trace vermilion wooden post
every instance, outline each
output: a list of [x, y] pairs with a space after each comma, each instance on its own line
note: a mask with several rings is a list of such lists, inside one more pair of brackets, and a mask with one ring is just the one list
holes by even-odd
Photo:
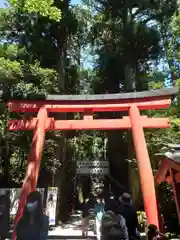
[[44, 147], [46, 121], [47, 121], [48, 117], [47, 109], [45, 107], [41, 107], [38, 113], [37, 120], [37, 121], [34, 132], [34, 138], [33, 136], [32, 146], [28, 156], [28, 165], [26, 174], [21, 191], [20, 198], [19, 207], [16, 216], [13, 234], [12, 239], [15, 240], [16, 238], [16, 227], [17, 223], [23, 212], [24, 207], [26, 203], [26, 199], [29, 193], [36, 190], [36, 187], [39, 173], [41, 157], [42, 157], [43, 145]]
[[132, 132], [135, 150], [137, 159], [140, 176], [140, 181], [141, 185], [144, 204], [148, 224], [155, 224], [158, 228], [159, 230], [158, 212], [157, 207], [156, 196], [154, 183], [154, 179], [152, 171], [148, 152], [145, 138], [141, 120], [140, 119], [140, 113], [138, 108], [136, 105], [132, 105], [129, 110], [129, 113], [131, 121]]

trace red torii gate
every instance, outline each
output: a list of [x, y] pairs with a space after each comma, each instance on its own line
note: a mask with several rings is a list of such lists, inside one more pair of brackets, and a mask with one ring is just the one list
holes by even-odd
[[[36, 190], [37, 183], [46, 131], [55, 130], [95, 130], [130, 129], [132, 130], [133, 139], [138, 165], [140, 176], [140, 180], [143, 198], [145, 210], [147, 217], [148, 224], [154, 224], [159, 227], [157, 204], [154, 183], [154, 179], [149, 158], [144, 132], [143, 128], [168, 128], [170, 123], [168, 118], [150, 118], [140, 115], [140, 110], [143, 110], [168, 108], [171, 103], [171, 96], [177, 94], [178, 90], [177, 88], [171, 88], [153, 91], [139, 92], [120, 94], [90, 95], [50, 95], [44, 100], [12, 100], [8, 102], [9, 110], [15, 112], [37, 112], [37, 117], [27, 120], [10, 120], [8, 124], [9, 130], [34, 130], [34, 136], [32, 142], [32, 146], [28, 156], [28, 165], [26, 175], [22, 186], [18, 211], [16, 216], [15, 227], [21, 215], [26, 202], [27, 195], [32, 191]], [[84, 114], [83, 120], [56, 120], [48, 116], [49, 113], [53, 113], [56, 112], [80, 112]], [[118, 112], [121, 111], [127, 111], [130, 115], [121, 119], [93, 119], [93, 113], [100, 112]], [[14, 232], [13, 239], [15, 238], [15, 230]]]

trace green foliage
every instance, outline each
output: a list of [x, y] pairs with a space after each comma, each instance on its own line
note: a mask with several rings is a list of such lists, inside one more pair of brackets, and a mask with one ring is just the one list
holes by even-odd
[[[17, 2], [13, 2], [11, 8], [0, 11], [0, 33], [4, 42], [0, 46], [0, 54], [1, 66], [0, 70], [2, 87], [5, 93], [5, 100], [10, 97], [24, 99], [42, 99], [48, 94], [56, 93], [60, 91], [59, 86], [60, 77], [59, 68], [59, 60], [61, 57], [58, 52], [68, 51], [68, 58], [62, 59], [66, 64], [63, 67], [62, 72], [65, 71], [65, 89], [60, 90], [71, 94], [80, 92], [78, 77], [79, 75], [79, 62], [76, 61], [78, 48], [83, 49], [83, 44], [85, 44], [84, 35], [85, 31], [83, 15], [87, 11], [78, 9], [78, 13], [80, 17], [79, 24], [74, 13], [69, 7], [67, 0], [66, 3], [60, 1], [50, 8], [56, 13], [52, 7], [57, 6], [58, 13], [63, 9], [63, 16], [62, 21], [52, 18], [45, 2], [41, 5], [40, 1], [35, 2], [31, 1], [24, 1], [24, 5], [16, 5]], [[25, 169], [27, 162], [27, 155], [31, 144], [32, 134], [28, 132], [22, 133], [12, 132], [8, 132], [7, 128], [7, 122], [9, 118], [6, 114], [1, 116], [5, 122], [3, 126], [6, 130], [7, 136], [3, 137], [4, 141], [9, 147], [10, 162], [9, 167], [9, 175], [11, 180], [15, 183], [20, 183], [23, 178]], [[47, 139], [45, 146], [41, 168], [53, 175], [61, 168], [62, 163], [57, 155], [59, 144], [63, 137], [61, 133], [47, 133]], [[73, 41], [73, 44], [69, 46], [69, 49], [63, 49], [65, 43], [70, 37]], [[21, 118], [18, 114], [10, 117]], [[47, 1], [50, 7], [51, 1]], [[25, 114], [25, 118], [30, 116]], [[5, 141], [10, 138], [10, 142]], [[2, 107], [2, 112], [5, 110]], [[12, 148], [11, 145], [16, 147]], [[20, 0], [18, 3], [21, 4]]]
[[173, 59], [174, 57], [177, 62], [180, 62], [180, 45], [179, 41], [180, 31], [180, 14], [179, 11], [177, 15], [177, 13], [175, 14], [174, 15], [170, 24], [170, 28], [172, 33], [172, 37], [170, 41], [169, 48], [169, 54]]
[[18, 95], [26, 98], [29, 94], [31, 95], [35, 93], [39, 93], [41, 92], [43, 94], [56, 92], [57, 90], [58, 81], [57, 72], [51, 69], [47, 69], [43, 68], [40, 67], [39, 63], [35, 63], [34, 65], [29, 65], [22, 62], [13, 61], [0, 57], [0, 82], [4, 84], [14, 84], [19, 83], [14, 87], [14, 91], [12, 95], [16, 92]]
[[[160, 45], [160, 36], [159, 32], [153, 25], [147, 24], [149, 21], [157, 19], [161, 6], [151, 4], [150, 1], [142, 1], [142, 5], [138, 3], [136, 9], [134, 9], [134, 5], [130, 3], [125, 6], [123, 1], [114, 2], [109, 0], [103, 3], [100, 1], [94, 1], [100, 10], [95, 17], [95, 21], [92, 33], [92, 38], [98, 57], [96, 64], [97, 73], [99, 77], [99, 88], [104, 92], [119, 92], [119, 83], [122, 86], [120, 91], [132, 91], [134, 81], [136, 90], [142, 90], [147, 89], [147, 85], [143, 83], [143, 77], [142, 77], [149, 67], [150, 61], [157, 59], [161, 50]], [[160, 12], [164, 17], [167, 12], [167, 7], [165, 12]], [[94, 89], [96, 93], [99, 90]]]
[[[157, 89], [163, 86], [163, 85], [165, 81], [166, 76], [167, 78], [166, 73], [159, 71], [158, 72], [155, 68], [155, 70], [150, 73], [151, 74], [146, 75], [146, 78], [149, 84], [149, 87], [147, 88], [152, 89]], [[156, 83], [160, 85], [159, 86], [157, 85], [156, 87]]]
[[177, 38], [180, 36], [180, 17], [179, 13], [175, 13], [172, 19], [172, 21], [170, 25], [171, 28], [172, 26], [173, 36]]
[[0, 83], [12, 83], [14, 84], [18, 82], [22, 76], [22, 72], [20, 67], [20, 63], [18, 62], [9, 60], [2, 57], [0, 57]]
[[32, 13], [38, 13], [43, 16], [46, 17], [50, 17], [48, 18], [56, 21], [59, 22], [61, 18], [61, 11], [57, 7], [53, 6], [54, 2], [53, 0], [26, 0], [22, 2], [23, 1], [15, 0], [9, 0], [10, 5], [13, 7], [18, 10], [18, 9], [23, 8], [21, 9], [25, 12]]
[[96, 131], [92, 134], [93, 133], [88, 131], [84, 131], [82, 132], [78, 132], [77, 137], [74, 137], [71, 141], [71, 145], [74, 149], [74, 153], [73, 158], [75, 160], [82, 161], [86, 159], [87, 160], [92, 161], [96, 159], [103, 159], [104, 157], [104, 135], [101, 134], [97, 131]]
[[[146, 138], [150, 155], [151, 157], [153, 168], [157, 169], [159, 165], [156, 156], [157, 152], [163, 154], [167, 149], [166, 147], [168, 143], [179, 144], [180, 134], [180, 125], [178, 109], [180, 108], [180, 104], [179, 103], [178, 98], [176, 98], [168, 110], [151, 111], [147, 111], [146, 114], [151, 117], [169, 117], [170, 119], [170, 124], [171, 122], [170, 128], [166, 129], [152, 130], [148, 130], [148, 132], [146, 132]], [[150, 82], [149, 85], [149, 89], [153, 89], [154, 90], [159, 88], [163, 86], [163, 81], [158, 81], [160, 82]], [[179, 81], [177, 81], [178, 85]]]
[[160, 89], [164, 87], [164, 83], [161, 81], [157, 82], [149, 82], [148, 86], [149, 84], [149, 89], [155, 90]]
[[[1, 83], [3, 83], [3, 88], [6, 92], [5, 98], [8, 98], [8, 95], [14, 98], [32, 99], [36, 99], [44, 97], [48, 93], [54, 93], [57, 89], [58, 78], [55, 70], [49, 69], [42, 69], [38, 63], [32, 65], [28, 65], [21, 62], [11, 61], [7, 59], [1, 58], [4, 61], [1, 61], [0, 70], [2, 74], [1, 77]], [[32, 137], [32, 133], [26, 132], [9, 132], [7, 128], [7, 123], [10, 118], [13, 117], [7, 110], [6, 108], [1, 108], [0, 129], [1, 148], [6, 149], [7, 152], [7, 156], [1, 156], [1, 159], [5, 159], [2, 161], [8, 161], [8, 171], [9, 181], [18, 184], [24, 179], [24, 175], [27, 163], [27, 155], [29, 151], [31, 145]], [[57, 161], [55, 159], [55, 150], [54, 150], [57, 146], [57, 140], [50, 134], [48, 141], [48, 148], [46, 148], [43, 159], [45, 163], [41, 167], [46, 166], [51, 173], [55, 172], [54, 167], [58, 167]], [[15, 118], [20, 118], [20, 116], [16, 115]]]
[[145, 230], [145, 226], [146, 228], [147, 222], [146, 215], [144, 211], [137, 211], [137, 214], [139, 226], [142, 231], [140, 232], [144, 232]]

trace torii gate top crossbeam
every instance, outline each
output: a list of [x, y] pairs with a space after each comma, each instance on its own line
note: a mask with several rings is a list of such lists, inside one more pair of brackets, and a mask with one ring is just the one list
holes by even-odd
[[[53, 101], [51, 100], [57, 101], [55, 100], [62, 101], [100, 101], [105, 100], [109, 101], [114, 100], [125, 100], [140, 99], [138, 100], [145, 98], [163, 98], [175, 95], [177, 95], [178, 91], [178, 88], [176, 87], [172, 87], [174, 88], [164, 88], [156, 90], [147, 91], [137, 92], [126, 93], [108, 94], [102, 94], [82, 95], [48, 95], [46, 98], [45, 96], [40, 99], [43, 100], [48, 100]], [[3, 91], [0, 91], [0, 98], [4, 97], [3, 96]], [[13, 99], [13, 97], [10, 98]]]
[[46, 99], [40, 100], [9, 100], [8, 105], [10, 110], [16, 112], [38, 112], [41, 107], [44, 105], [49, 112], [81, 112], [88, 111], [95, 112], [118, 111], [126, 111], [134, 104], [141, 110], [153, 109], [157, 109], [168, 108], [171, 102], [172, 95], [176, 95], [179, 89], [175, 88], [166, 88], [162, 89], [153, 91], [138, 92], [121, 94], [87, 95], [48, 95]]

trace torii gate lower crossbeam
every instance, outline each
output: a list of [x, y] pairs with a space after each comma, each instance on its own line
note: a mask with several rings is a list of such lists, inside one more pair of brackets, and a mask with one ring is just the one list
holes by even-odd
[[[143, 130], [145, 128], [165, 128], [170, 126], [168, 119], [150, 119], [144, 116], [140, 116], [140, 110], [167, 108], [171, 102], [171, 95], [177, 93], [178, 89], [168, 90], [163, 90], [155, 92], [134, 93], [130, 99], [130, 94], [103, 95], [85, 96], [49, 96], [48, 100], [36, 101], [9, 101], [8, 105], [10, 110], [16, 112], [38, 112], [37, 117], [29, 120], [25, 119], [19, 120], [9, 120], [9, 130], [27, 130], [34, 129], [33, 143], [28, 158], [28, 167], [25, 179], [21, 191], [20, 202], [15, 224], [13, 238], [14, 240], [16, 235], [15, 230], [18, 219], [21, 215], [25, 205], [27, 195], [32, 191], [36, 189], [37, 180], [39, 172], [41, 156], [43, 149], [43, 145], [45, 137], [45, 132], [49, 130], [72, 130], [77, 129], [81, 130], [88, 129], [102, 129], [110, 130], [113, 129], [131, 129], [136, 153], [140, 176], [140, 180], [147, 219], [148, 224], [155, 224], [159, 229], [157, 206], [153, 175], [150, 162]], [[48, 112], [80, 112], [84, 113], [84, 120], [55, 120], [52, 118], [48, 118]], [[93, 119], [93, 112], [102, 112], [104, 111], [129, 111], [129, 117], [125, 117], [122, 119]]]

